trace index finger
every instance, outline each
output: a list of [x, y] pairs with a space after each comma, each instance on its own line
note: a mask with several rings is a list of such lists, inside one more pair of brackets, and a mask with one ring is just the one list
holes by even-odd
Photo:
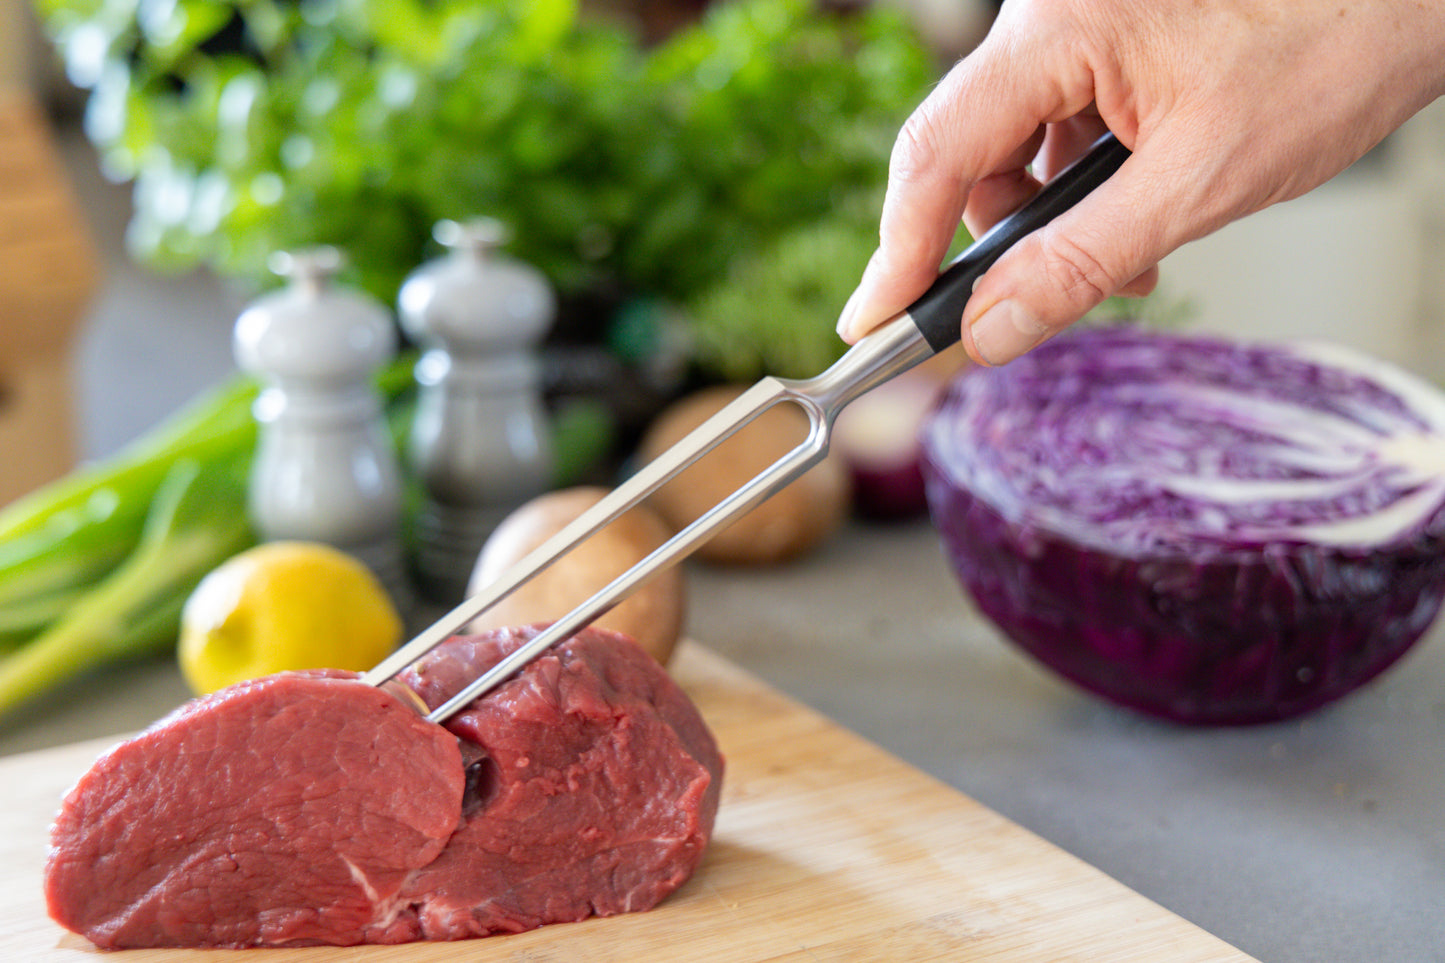
[[991, 37], [953, 68], [905, 122], [890, 157], [888, 185], [880, 220], [880, 244], [839, 321], [839, 333], [851, 341], [905, 308], [931, 285], [954, 237], [974, 185], [984, 177], [1013, 167], [1022, 168], [1032, 158], [1041, 126], [1069, 110], [1071, 100], [1079, 101], [1073, 112], [1092, 101], [1090, 79], [1068, 84], [1083, 92], [1066, 98], [1060, 85], [1048, 79], [1018, 43]]

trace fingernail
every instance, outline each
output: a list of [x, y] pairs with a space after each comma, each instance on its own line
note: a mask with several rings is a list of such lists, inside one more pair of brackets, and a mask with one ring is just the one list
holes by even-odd
[[852, 325], [859, 301], [860, 286], [849, 298], [841, 311], [837, 325], [837, 333], [844, 341], [852, 341]]
[[975, 348], [980, 357], [990, 365], [1001, 365], [1021, 355], [1041, 342], [1048, 333], [1048, 328], [1024, 306], [1011, 300], [1003, 300], [994, 304], [975, 320], [970, 329]]
[[871, 297], [871, 291], [876, 284], [875, 277], [875, 267], [879, 252], [875, 251], [865, 266], [857, 286], [841, 311], [836, 332], [846, 341], [853, 341], [864, 332], [856, 330], [860, 309]]

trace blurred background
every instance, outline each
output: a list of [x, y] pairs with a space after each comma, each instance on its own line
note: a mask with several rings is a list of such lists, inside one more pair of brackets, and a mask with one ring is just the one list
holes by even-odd
[[[551, 411], [580, 411], [589, 452], [616, 460], [663, 402], [703, 383], [813, 373], [841, 351], [833, 324], [873, 247], [888, 153], [899, 125], [937, 77], [985, 33], [996, 8], [986, 0], [717, 0], [234, 0], [0, 0], [0, 507], [78, 464], [101, 464], [237, 372], [230, 339], [240, 311], [279, 281], [265, 266], [273, 250], [337, 243], [351, 260], [344, 280], [394, 309], [402, 276], [439, 251], [431, 232], [438, 219], [493, 215], [513, 230], [508, 252], [545, 272], [562, 307], [543, 351]], [[1198, 733], [1153, 727], [1091, 700], [1006, 647], [957, 592], [927, 518], [897, 526], [856, 524], [791, 566], [693, 568], [690, 636], [1240, 947], [1272, 960], [1360, 959], [1438, 959], [1442, 665], [1438, 645], [1338, 710], [1294, 726]], [[1149, 322], [1260, 337], [1335, 339], [1445, 381], [1445, 104], [1436, 103], [1332, 183], [1188, 246], [1167, 260], [1160, 291], [1139, 309]], [[39, 704], [0, 738], [0, 755], [139, 727], [189, 695], [169, 657], [107, 668], [107, 686], [80, 686]], [[85, 554], [40, 547], [37, 566]], [[133, 541], [149, 496], [124, 521]], [[893, 576], [882, 605], [877, 573]]]

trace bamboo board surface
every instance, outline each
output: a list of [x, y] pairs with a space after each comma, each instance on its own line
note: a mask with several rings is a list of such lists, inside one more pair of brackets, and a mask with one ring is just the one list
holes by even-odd
[[[715, 837], [703, 866], [688, 884], [652, 911], [455, 944], [245, 951], [246, 963], [428, 963], [441, 960], [615, 963], [658, 960], [718, 963], [768, 961], [947, 961], [1245, 963], [1244, 954], [951, 788], [773, 690], [702, 646], [690, 642], [681, 649], [672, 669], [710, 723], [728, 761]], [[92, 742], [0, 759], [0, 780], [7, 800], [0, 814], [0, 959], [47, 963], [94, 963], [99, 954], [88, 942], [47, 920], [40, 891], [47, 827], [60, 796], [107, 743]], [[121, 963], [186, 963], [193, 960], [239, 960], [235, 951], [134, 950], [106, 958]]]

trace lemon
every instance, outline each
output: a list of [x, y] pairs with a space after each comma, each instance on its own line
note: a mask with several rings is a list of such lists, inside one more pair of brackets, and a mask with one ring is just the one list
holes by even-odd
[[286, 670], [324, 668], [365, 671], [395, 649], [403, 630], [402, 620], [384, 587], [364, 565], [344, 552], [323, 544], [301, 541], [276, 541], [255, 546], [227, 560], [204, 577], [183, 605], [177, 658], [184, 678], [197, 695], [212, 692], [236, 682]]

